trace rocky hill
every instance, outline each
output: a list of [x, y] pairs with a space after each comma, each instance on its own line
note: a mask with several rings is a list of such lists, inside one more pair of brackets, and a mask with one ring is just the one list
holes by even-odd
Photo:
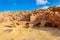
[[54, 6], [52, 7], [47, 8], [49, 9], [38, 9], [40, 8], [30, 11], [26, 10], [18, 11], [13, 12], [9, 11], [0, 12], [0, 40], [60, 40], [60, 29], [57, 28], [60, 28], [60, 7]]
[[[0, 12], [0, 23], [3, 22], [7, 22], [11, 21], [12, 22], [16, 21], [19, 22], [18, 24], [22, 23], [20, 24], [24, 24], [29, 25], [30, 29], [31, 28], [34, 26], [43, 26], [41, 27], [46, 26], [55, 27], [60, 28], [60, 7], [54, 6], [52, 7], [47, 8], [49, 9], [39, 9], [39, 8], [32, 11], [23, 10], [21, 11], [17, 11], [13, 12], [9, 11]], [[22, 22], [21, 23], [21, 21], [22, 21]]]

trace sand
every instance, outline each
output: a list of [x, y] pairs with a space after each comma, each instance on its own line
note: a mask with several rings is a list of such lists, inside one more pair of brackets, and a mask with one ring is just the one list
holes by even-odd
[[[0, 23], [0, 40], [60, 40], [60, 29], [47, 27], [43, 28], [44, 27], [36, 28], [28, 29], [30, 28], [24, 28], [20, 26], [18, 26], [12, 29], [14, 30], [10, 31], [7, 31], [8, 28], [6, 29], [5, 25], [10, 25], [7, 23]], [[10, 23], [10, 22], [9, 21], [9, 23]], [[10, 30], [10, 29], [9, 28], [9, 30]]]

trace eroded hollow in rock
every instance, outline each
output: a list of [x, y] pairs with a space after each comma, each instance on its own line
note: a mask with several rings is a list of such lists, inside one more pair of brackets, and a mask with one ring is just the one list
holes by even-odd
[[35, 25], [33, 26], [37, 26], [39, 28], [41, 24], [42, 23], [38, 23]]
[[15, 23], [18, 25], [19, 25], [19, 23]]
[[52, 23], [47, 22], [47, 24], [46, 22], [44, 26], [47, 27], [52, 27]]
[[24, 24], [26, 25], [25, 28], [29, 28], [29, 23]]

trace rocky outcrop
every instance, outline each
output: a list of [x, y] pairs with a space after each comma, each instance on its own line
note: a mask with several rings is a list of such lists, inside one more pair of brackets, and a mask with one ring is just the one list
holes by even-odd
[[[37, 9], [34, 11], [33, 12], [33, 13], [30, 19], [31, 19], [29, 26], [32, 27], [36, 25], [38, 26], [39, 25], [42, 27], [48, 26], [52, 27], [56, 27], [60, 28], [60, 7], [52, 6], [54, 7], [51, 7], [47, 9]], [[33, 19], [33, 20], [32, 21], [32, 19]]]
[[30, 20], [29, 16], [30, 18], [30, 13], [32, 12], [28, 11], [22, 11], [10, 12], [6, 11], [8, 12], [4, 11], [6, 12], [1, 12], [0, 15], [0, 22], [11, 21], [17, 20], [18, 21], [22, 21], [20, 20], [25, 21], [29, 21]]
[[56, 27], [60, 28], [60, 7], [54, 6], [52, 7], [47, 8], [49, 9], [39, 9], [39, 8], [32, 11], [22, 10], [23, 11], [10, 12], [11, 11], [0, 12], [0, 23], [3, 22], [7, 22], [12, 21], [12, 22], [16, 21], [20, 23], [18, 24], [29, 25], [30, 28], [31, 26], [31, 28], [35, 26], [39, 26], [43, 27], [47, 26], [52, 27]]

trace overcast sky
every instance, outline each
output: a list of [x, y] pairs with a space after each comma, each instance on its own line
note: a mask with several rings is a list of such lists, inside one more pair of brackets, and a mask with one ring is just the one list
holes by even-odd
[[60, 0], [0, 0], [0, 11], [9, 10], [13, 11], [20, 10], [34, 10], [36, 8], [45, 8], [45, 9], [51, 6], [60, 6]]

